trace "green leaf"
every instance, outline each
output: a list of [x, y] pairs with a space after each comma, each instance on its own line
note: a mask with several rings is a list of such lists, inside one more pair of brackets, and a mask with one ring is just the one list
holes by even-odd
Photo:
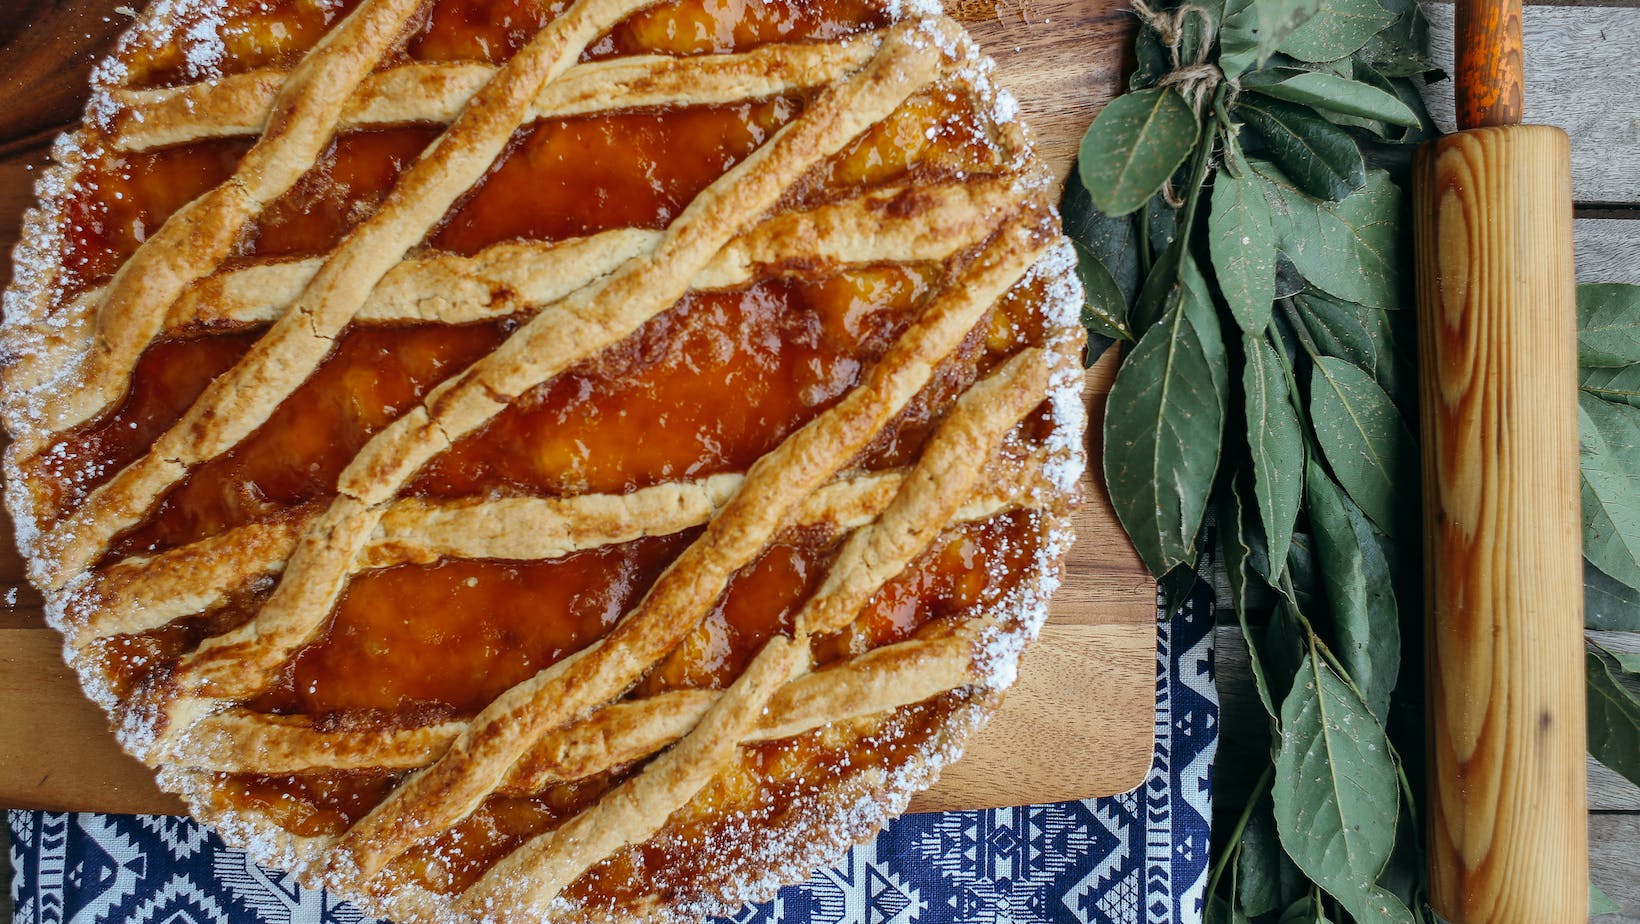
[[1311, 463], [1306, 484], [1309, 517], [1314, 534], [1322, 579], [1339, 644], [1333, 650], [1364, 697], [1373, 715], [1383, 722], [1399, 674], [1401, 646], [1398, 611], [1388, 562], [1382, 547], [1361, 512], [1348, 501], [1317, 464]]
[[1318, 574], [1313, 540], [1309, 533], [1295, 531], [1287, 562], [1287, 573], [1292, 582], [1292, 603], [1303, 612], [1317, 612], [1323, 604], [1320, 578]]
[[1306, 896], [1294, 902], [1284, 910], [1277, 924], [1329, 924], [1328, 920], [1310, 897]]
[[1206, 924], [1249, 924], [1247, 917], [1241, 912], [1238, 906], [1218, 895], [1214, 895], [1210, 897], [1205, 918]]
[[1640, 591], [1612, 578], [1586, 560], [1583, 562], [1584, 580], [1585, 624], [1588, 629], [1640, 632]]
[[1262, 337], [1247, 336], [1242, 343], [1246, 362], [1243, 372], [1243, 387], [1246, 400], [1247, 437], [1255, 480], [1254, 487], [1258, 513], [1266, 537], [1269, 559], [1272, 563], [1285, 562], [1303, 492], [1304, 466], [1303, 436], [1286, 377], [1274, 348]]
[[1319, 10], [1280, 44], [1280, 51], [1300, 60], [1317, 63], [1334, 61], [1351, 54], [1396, 19], [1375, 0], [1324, 0]]
[[1145, 280], [1129, 317], [1129, 326], [1140, 337], [1169, 310], [1175, 305], [1182, 290], [1182, 284], [1179, 278], [1182, 246], [1175, 244], [1162, 251]]
[[[1178, 236], [1180, 228], [1179, 210], [1167, 204], [1163, 196], [1158, 192], [1148, 203], [1141, 213], [1144, 227], [1153, 252], [1160, 253], [1172, 246]], [[1185, 173], [1183, 167], [1174, 177], [1177, 182], [1183, 183]]]
[[1605, 400], [1640, 408], [1640, 364], [1621, 367], [1587, 367], [1582, 369], [1580, 387], [1584, 392]]
[[1312, 290], [1295, 297], [1296, 308], [1317, 349], [1326, 355], [1346, 360], [1369, 374], [1393, 398], [1400, 398], [1403, 384], [1410, 384], [1410, 374], [1396, 346], [1389, 317], [1384, 310], [1342, 301]]
[[1082, 139], [1078, 163], [1079, 174], [1095, 205], [1110, 215], [1125, 215], [1141, 207], [1166, 182], [1194, 148], [1199, 128], [1196, 116], [1181, 96], [1171, 88], [1150, 88], [1119, 96], [1102, 110]]
[[1323, 356], [1314, 363], [1310, 386], [1310, 414], [1316, 438], [1328, 462], [1348, 495], [1382, 531], [1394, 537], [1398, 532], [1399, 521], [1405, 514], [1407, 491], [1415, 495], [1420, 488], [1413, 454], [1414, 438], [1391, 399], [1369, 375], [1345, 360]]
[[1127, 304], [1110, 273], [1096, 255], [1082, 243], [1072, 240], [1077, 256], [1077, 272], [1083, 286], [1085, 299], [1081, 314], [1081, 322], [1089, 331], [1116, 340], [1131, 341], [1133, 337], [1126, 324]]
[[1337, 298], [1371, 307], [1390, 309], [1400, 304], [1399, 261], [1401, 192], [1384, 171], [1369, 171], [1365, 186], [1341, 202], [1321, 202], [1298, 191], [1272, 165], [1255, 163], [1255, 170], [1263, 178], [1280, 249], [1310, 284]]
[[1386, 11], [1396, 17], [1395, 21], [1374, 35], [1355, 55], [1358, 62], [1365, 62], [1378, 72], [1392, 78], [1410, 77], [1437, 70], [1428, 58], [1429, 40], [1427, 20], [1416, 0], [1379, 0]]
[[1231, 600], [1248, 654], [1250, 671], [1261, 703], [1273, 721], [1278, 713], [1253, 629], [1248, 620], [1249, 583], [1254, 580], [1255, 559], [1265, 555], [1264, 540], [1255, 523], [1251, 522], [1243, 501], [1245, 473], [1240, 473], [1221, 495], [1220, 514], [1220, 543], [1228, 580]]
[[1156, 82], [1171, 69], [1167, 47], [1153, 29], [1147, 27], [1139, 29], [1134, 45], [1134, 49], [1137, 66], [1129, 79], [1129, 91], [1138, 90], [1154, 86]]
[[1240, 907], [1251, 918], [1282, 909], [1302, 893], [1301, 875], [1282, 851], [1267, 799], [1263, 803], [1251, 817], [1243, 835], [1236, 871]]
[[1590, 754], [1609, 768], [1640, 786], [1640, 701], [1612, 673], [1606, 662], [1595, 652], [1589, 650], [1586, 654], [1588, 718], [1588, 744]]
[[1579, 360], [1580, 366], [1623, 366], [1640, 363], [1640, 286], [1616, 283], [1582, 284], [1577, 290]]
[[1347, 132], [1306, 108], [1273, 99], [1244, 95], [1234, 112], [1261, 136], [1274, 159], [1301, 190], [1318, 199], [1334, 201], [1343, 199], [1366, 182], [1365, 166], [1359, 147]]
[[1277, 756], [1273, 794], [1276, 820], [1282, 844], [1299, 868], [1358, 918], [1381, 900], [1376, 881], [1394, 846], [1398, 798], [1395, 771], [1385, 733], [1362, 702], [1334, 671], [1312, 654], [1304, 659], [1298, 678], [1282, 707], [1283, 735]]
[[1339, 113], [1411, 127], [1419, 125], [1417, 114], [1394, 95], [1364, 83], [1321, 72], [1303, 72], [1278, 83], [1252, 86], [1255, 92], [1290, 102]]
[[1609, 658], [1617, 664], [1622, 677], [1626, 681], [1633, 681], [1640, 678], [1640, 652], [1612, 650], [1593, 642], [1590, 643], [1605, 657]]
[[1217, 173], [1212, 194], [1208, 233], [1209, 250], [1215, 277], [1233, 316], [1244, 332], [1256, 336], [1261, 335], [1269, 322], [1274, 294], [1276, 245], [1269, 206], [1256, 180], [1250, 176], [1238, 178], [1225, 171]]
[[1111, 275], [1127, 304], [1131, 305], [1143, 280], [1141, 271], [1138, 241], [1131, 218], [1109, 216], [1095, 208], [1077, 170], [1071, 170], [1060, 205], [1064, 231], [1068, 238], [1083, 245], [1097, 257]]
[[1585, 394], [1579, 396], [1581, 483], [1584, 556], [1606, 574], [1631, 587], [1640, 587], [1640, 409], [1603, 401]]
[[1604, 893], [1598, 886], [1591, 882], [1589, 886], [1589, 912], [1591, 917], [1597, 917], [1603, 915], [1620, 913], [1622, 910], [1621, 906]]
[[1415, 924], [1415, 919], [1412, 913], [1400, 899], [1388, 890], [1375, 885], [1371, 890], [1364, 906], [1348, 908], [1357, 924], [1370, 924], [1370, 922], [1388, 922], [1388, 924]]
[[1220, 34], [1220, 52], [1219, 65], [1226, 79], [1237, 77], [1253, 65], [1262, 66], [1292, 32], [1314, 16], [1321, 6], [1321, 0], [1263, 0], [1259, 2], [1232, 3], [1227, 10]]
[[[1415, 124], [1389, 134], [1389, 140], [1399, 142], [1420, 142], [1436, 136], [1439, 132], [1434, 125], [1418, 85], [1406, 76], [1388, 76], [1363, 61], [1355, 60], [1353, 74], [1355, 79], [1394, 96], [1413, 113], [1416, 120]], [[1428, 70], [1427, 64], [1419, 70]]]
[[1202, 300], [1184, 271], [1184, 294], [1178, 305], [1144, 335], [1122, 364], [1108, 396], [1104, 429], [1104, 470], [1113, 505], [1128, 535], [1153, 574], [1160, 577], [1179, 565], [1193, 565], [1196, 555], [1195, 543], [1218, 464], [1227, 387], [1227, 359], [1212, 302]]

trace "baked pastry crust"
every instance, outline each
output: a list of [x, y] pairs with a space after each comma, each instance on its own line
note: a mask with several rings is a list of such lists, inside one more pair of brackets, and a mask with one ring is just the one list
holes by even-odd
[[[84, 128], [59, 141], [19, 248], [5, 318], [6, 489], [23, 551], [87, 692], [111, 713], [123, 744], [230, 841], [395, 920], [693, 920], [768, 896], [873, 832], [954, 757], [999, 701], [1055, 587], [1082, 465], [1079, 291], [1040, 166], [970, 39], [935, 10], [872, 6], [835, 35], [750, 43], [702, 54], [587, 55], [592, 46], [654, 10], [654, 0], [582, 0], [564, 5], [499, 61], [419, 61], [404, 50], [436, 14], [424, 0], [362, 0], [284, 66], [197, 66], [191, 80], [145, 80], [131, 72], [228, 0], [158, 0], [98, 72]], [[742, 298], [775, 281], [843, 278], [903, 266], [911, 301], [895, 310], [855, 299], [893, 322], [876, 353], [845, 362], [853, 384], [809, 405], [750, 465], [660, 479], [626, 474], [615, 491], [490, 482], [451, 494], [426, 488], [429, 474], [565, 377], [605, 375], [609, 388], [628, 388], [618, 355], [697, 298]], [[330, 640], [359, 586], [454, 563], [552, 564], [641, 548], [649, 541], [677, 546], [611, 622], [480, 701], [408, 710], [304, 706], [292, 672]], [[495, 241], [471, 252], [435, 245], [438, 232], [516, 151], [523, 126], [631, 111], [659, 113], [791, 98], [784, 120], [658, 225]], [[365, 433], [324, 490], [176, 541], [138, 540], [182, 505], [177, 494], [249, 442], [290, 426], [283, 414], [368, 329], [483, 330], [498, 331], [489, 349], [453, 365]], [[171, 212], [105, 280], [77, 275], [74, 207], [112, 161], [238, 138], [246, 145], [223, 180]], [[262, 219], [309, 186], [341, 136], [431, 125], [430, 142], [324, 251], [269, 260], [245, 244]], [[123, 459], [86, 435], [127, 413], [155, 350], [229, 332], [248, 345]], [[722, 614], [743, 583], [783, 547], [816, 573], [758, 633]], [[937, 140], [948, 116], [977, 139], [986, 159], [871, 178], [871, 157]], [[887, 629], [864, 616], [894, 605], [911, 614]], [[728, 658], [711, 631], [744, 634]]]

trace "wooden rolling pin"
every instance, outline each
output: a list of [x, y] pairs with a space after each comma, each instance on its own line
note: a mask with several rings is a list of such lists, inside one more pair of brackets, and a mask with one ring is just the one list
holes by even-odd
[[1569, 139], [1556, 127], [1522, 125], [1523, 86], [1520, 0], [1456, 0], [1458, 132], [1428, 143], [1418, 152], [1414, 173], [1426, 540], [1428, 733], [1430, 746], [1429, 851], [1432, 905], [1451, 924], [1586, 922], [1588, 896], [1575, 296]]

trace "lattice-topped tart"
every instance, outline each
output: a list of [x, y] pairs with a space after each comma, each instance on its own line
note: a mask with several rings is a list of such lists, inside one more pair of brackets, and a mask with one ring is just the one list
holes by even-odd
[[58, 143], [5, 301], [7, 492], [23, 548], [86, 689], [113, 717], [123, 743], [231, 841], [397, 920], [693, 919], [766, 896], [870, 834], [934, 776], [997, 705], [1054, 584], [1081, 465], [1079, 292], [1043, 174], [969, 38], [939, 12], [866, 0], [159, 0], [97, 71], [84, 126]]

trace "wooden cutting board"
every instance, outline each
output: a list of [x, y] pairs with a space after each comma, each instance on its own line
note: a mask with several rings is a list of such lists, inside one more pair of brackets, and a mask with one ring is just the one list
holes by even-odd
[[[994, 721], [938, 785], [913, 803], [913, 810], [992, 807], [1126, 792], [1141, 782], [1151, 762], [1155, 697], [1155, 587], [1117, 525], [1102, 485], [1088, 480], [1088, 502], [1077, 516], [1077, 539], [1042, 639], [1024, 656], [1019, 683]], [[0, 523], [0, 771], [0, 806], [93, 811], [181, 813], [181, 803], [156, 789], [148, 770], [119, 750], [100, 711], [84, 698], [60, 657], [60, 638], [41, 620], [39, 595], [26, 583], [8, 519]], [[1120, 0], [948, 0], [949, 7], [998, 63], [1000, 83], [1015, 93], [1042, 154], [1063, 177], [1086, 125], [1117, 88], [1134, 19]], [[0, 248], [9, 254], [22, 211], [31, 203], [34, 171], [57, 129], [78, 118], [89, 67], [130, 19], [122, 10], [131, 0], [0, 0], [0, 145]], [[1098, 431], [1112, 366], [1109, 357], [1088, 375], [1088, 397], [1094, 434]]]

